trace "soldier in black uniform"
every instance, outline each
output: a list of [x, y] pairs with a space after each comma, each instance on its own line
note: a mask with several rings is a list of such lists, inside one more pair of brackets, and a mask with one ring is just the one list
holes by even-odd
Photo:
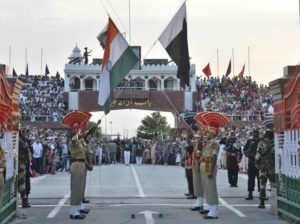
[[254, 163], [255, 161], [255, 157], [257, 150], [258, 144], [260, 140], [259, 136], [259, 132], [257, 129], [253, 131], [253, 137], [248, 140], [244, 147], [243, 151], [245, 156], [248, 157], [248, 197], [244, 198], [247, 200], [253, 200], [253, 196], [252, 192], [254, 191], [255, 183], [255, 178], [257, 178], [258, 182], [258, 191], [260, 191], [259, 172]]
[[237, 183], [238, 181], [239, 162], [240, 162], [242, 157], [242, 153], [241, 148], [236, 138], [234, 130], [233, 132], [232, 130], [231, 134], [228, 139], [227, 139], [225, 148], [226, 152], [226, 161], [228, 173], [228, 181], [230, 185], [230, 187], [238, 187]]

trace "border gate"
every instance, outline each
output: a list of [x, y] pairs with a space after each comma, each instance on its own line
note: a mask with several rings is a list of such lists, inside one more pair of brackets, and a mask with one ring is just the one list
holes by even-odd
[[5, 72], [7, 68], [5, 65], [0, 65], [0, 115], [2, 127], [1, 133], [3, 133], [3, 137], [0, 141], [1, 147], [5, 150], [6, 158], [6, 181], [4, 187], [2, 202], [2, 207], [0, 207], [0, 223], [6, 223], [15, 215], [17, 206], [17, 179], [18, 161], [19, 121], [19, 96], [21, 88], [23, 83], [19, 80], [15, 78], [7, 78]]
[[276, 166], [275, 164], [277, 189], [277, 204], [278, 214], [287, 217], [296, 223], [300, 223], [300, 147], [299, 143], [300, 139], [300, 75], [299, 71], [300, 65], [296, 66], [289, 66], [285, 67], [285, 77], [271, 82], [270, 85], [273, 95], [275, 114], [274, 122], [275, 126], [275, 158]]

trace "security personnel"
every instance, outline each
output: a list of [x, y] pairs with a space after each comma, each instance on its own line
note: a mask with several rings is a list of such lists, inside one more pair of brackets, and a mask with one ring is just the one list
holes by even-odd
[[0, 210], [2, 205], [2, 200], [3, 192], [5, 181], [5, 174], [6, 162], [5, 151], [0, 145]]
[[82, 203], [84, 192], [85, 179], [86, 169], [86, 155], [88, 147], [86, 147], [84, 139], [80, 138], [81, 134], [81, 129], [78, 130], [69, 143], [69, 148], [72, 160], [72, 164], [70, 169], [71, 179], [71, 193], [70, 206], [71, 204], [70, 217], [72, 219], [85, 219], [85, 214], [89, 214], [89, 210], [84, 208]]
[[231, 133], [228, 139], [227, 139], [225, 148], [226, 152], [226, 160], [228, 175], [228, 181], [230, 185], [230, 187], [238, 187], [237, 183], [238, 181], [239, 162], [240, 162], [242, 157], [242, 153], [241, 148], [236, 138], [235, 133], [234, 131], [231, 131]]
[[28, 201], [28, 197], [30, 190], [30, 184], [28, 184], [28, 180], [25, 179], [29, 177], [29, 171], [28, 169], [30, 162], [31, 155], [30, 150], [28, 144], [28, 140], [25, 136], [25, 134], [23, 131], [19, 131], [19, 148], [18, 175], [18, 188], [22, 201], [22, 208], [27, 208], [31, 207], [30, 203]]
[[218, 196], [216, 183], [217, 165], [217, 158], [219, 151], [220, 147], [216, 139], [217, 133], [217, 128], [208, 126], [204, 138], [207, 142], [203, 149], [202, 153], [202, 157], [200, 167], [201, 175], [204, 191], [204, 196], [207, 202], [207, 210], [205, 209], [200, 212], [202, 214], [208, 214], [203, 218], [208, 219], [218, 219]]
[[247, 200], [253, 200], [253, 193], [255, 185], [255, 178], [259, 179], [258, 180], [258, 189], [260, 192], [259, 174], [258, 170], [255, 166], [254, 161], [255, 163], [255, 158], [259, 141], [260, 141], [259, 135], [259, 131], [257, 129], [253, 131], [253, 137], [248, 140], [243, 149], [244, 154], [247, 158], [248, 156], [248, 197], [244, 198]]
[[264, 135], [263, 139], [259, 141], [257, 152], [255, 158], [255, 166], [259, 169], [260, 185], [260, 203], [258, 207], [259, 208], [265, 208], [266, 193], [266, 186], [268, 178], [271, 184], [271, 188], [275, 183], [275, 159], [274, 138], [274, 132], [270, 130], [267, 130]]
[[194, 194], [197, 198], [195, 205], [189, 210], [194, 211], [201, 211], [203, 208], [203, 187], [200, 169], [201, 154], [202, 152], [204, 142], [203, 141], [203, 136], [202, 136], [198, 133], [194, 135], [193, 145], [194, 147], [192, 161], [193, 184], [194, 190]]

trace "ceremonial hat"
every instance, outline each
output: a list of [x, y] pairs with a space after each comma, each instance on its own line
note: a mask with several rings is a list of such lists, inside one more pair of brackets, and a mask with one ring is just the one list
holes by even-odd
[[88, 112], [74, 111], [76, 112], [70, 112], [63, 118], [62, 123], [64, 125], [68, 126], [72, 131], [76, 131], [81, 128], [85, 127], [87, 123], [92, 115]]
[[215, 112], [200, 112], [202, 113], [198, 113], [195, 117], [195, 120], [201, 125], [207, 128], [208, 131], [212, 132], [217, 133], [219, 128], [224, 126], [230, 123], [230, 120], [225, 116], [219, 113]]

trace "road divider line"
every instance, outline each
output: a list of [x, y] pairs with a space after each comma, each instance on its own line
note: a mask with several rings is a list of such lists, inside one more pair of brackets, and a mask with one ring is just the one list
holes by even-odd
[[247, 217], [246, 215], [239, 210], [235, 208], [231, 205], [227, 203], [224, 199], [220, 198], [219, 199], [220, 203], [230, 210], [232, 211], [240, 217]]
[[143, 189], [137, 174], [135, 169], [133, 165], [131, 163], [131, 168], [136, 184], [138, 189], [139, 195], [139, 197], [144, 198], [145, 198], [144, 190]]
[[54, 218], [56, 215], [64, 205], [67, 200], [69, 199], [70, 195], [65, 195], [53, 209], [48, 215], [47, 218]]

